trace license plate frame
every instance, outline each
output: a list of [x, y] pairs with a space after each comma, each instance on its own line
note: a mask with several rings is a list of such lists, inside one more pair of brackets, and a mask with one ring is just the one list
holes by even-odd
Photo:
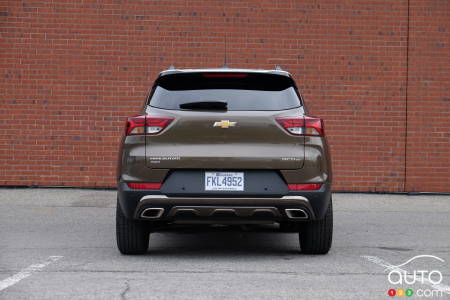
[[204, 187], [205, 191], [224, 191], [237, 192], [235, 191], [241, 192], [245, 190], [245, 176], [244, 172], [231, 172], [205, 171], [204, 183]]

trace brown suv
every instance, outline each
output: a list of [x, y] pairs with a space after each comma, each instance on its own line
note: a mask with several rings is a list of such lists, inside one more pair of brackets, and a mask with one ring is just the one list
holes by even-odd
[[324, 254], [331, 248], [333, 220], [331, 193], [331, 171], [329, 154], [322, 120], [308, 115], [302, 98], [290, 74], [280, 70], [202, 69], [168, 70], [161, 72], [156, 80], [140, 115], [128, 118], [121, 147], [117, 177], [118, 183], [118, 200], [116, 218], [116, 233], [118, 248], [122, 254], [146, 253], [150, 232], [169, 224], [256, 224], [279, 223], [281, 228], [299, 232], [300, 245], [303, 253]]

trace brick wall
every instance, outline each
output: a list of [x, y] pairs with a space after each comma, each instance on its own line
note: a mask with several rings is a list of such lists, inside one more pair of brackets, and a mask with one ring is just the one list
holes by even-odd
[[419, 191], [450, 192], [450, 63], [449, 38], [450, 2], [446, 0], [425, 0], [261, 1], [71, 1], [0, 1], [0, 158], [0, 185], [103, 186], [113, 186], [118, 144], [125, 117], [139, 111], [150, 85], [160, 71], [173, 63], [179, 68], [223, 66], [224, 42], [227, 38], [228, 66], [233, 67], [256, 68], [273, 68], [277, 63], [294, 75], [313, 113], [324, 118], [332, 151], [336, 190], [367, 191]]
[[429, 1], [413, 0], [410, 5], [409, 63], [408, 74], [408, 105], [407, 110], [408, 122], [406, 166], [406, 190], [411, 191], [427, 190], [432, 191], [450, 191], [450, 47], [450, 1], [446, 0]]

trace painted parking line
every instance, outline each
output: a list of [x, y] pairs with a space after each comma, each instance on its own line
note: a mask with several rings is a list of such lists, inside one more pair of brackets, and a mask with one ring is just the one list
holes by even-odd
[[9, 287], [30, 276], [34, 273], [39, 271], [43, 269], [52, 263], [61, 259], [64, 256], [49, 256], [44, 262], [37, 264], [33, 264], [22, 270], [18, 273], [17, 273], [12, 276], [0, 281], [0, 291], [1, 291]]

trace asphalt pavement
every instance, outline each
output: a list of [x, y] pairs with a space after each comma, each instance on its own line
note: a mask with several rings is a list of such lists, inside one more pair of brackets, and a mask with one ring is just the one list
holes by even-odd
[[[116, 192], [108, 190], [69, 189], [0, 189], [0, 299], [389, 299], [388, 290], [393, 289], [398, 293], [410, 289], [414, 294], [399, 299], [450, 299], [450, 196], [436, 195], [399, 195], [334, 193], [334, 236], [332, 249], [328, 255], [320, 256], [305, 255], [299, 252], [298, 235], [294, 233], [280, 233], [276, 227], [248, 228], [189, 228], [159, 232], [151, 235], [148, 254], [139, 256], [123, 256], [117, 251], [115, 237], [115, 214]], [[413, 275], [416, 270], [422, 270], [422, 277]], [[402, 271], [408, 272], [403, 279]]]

